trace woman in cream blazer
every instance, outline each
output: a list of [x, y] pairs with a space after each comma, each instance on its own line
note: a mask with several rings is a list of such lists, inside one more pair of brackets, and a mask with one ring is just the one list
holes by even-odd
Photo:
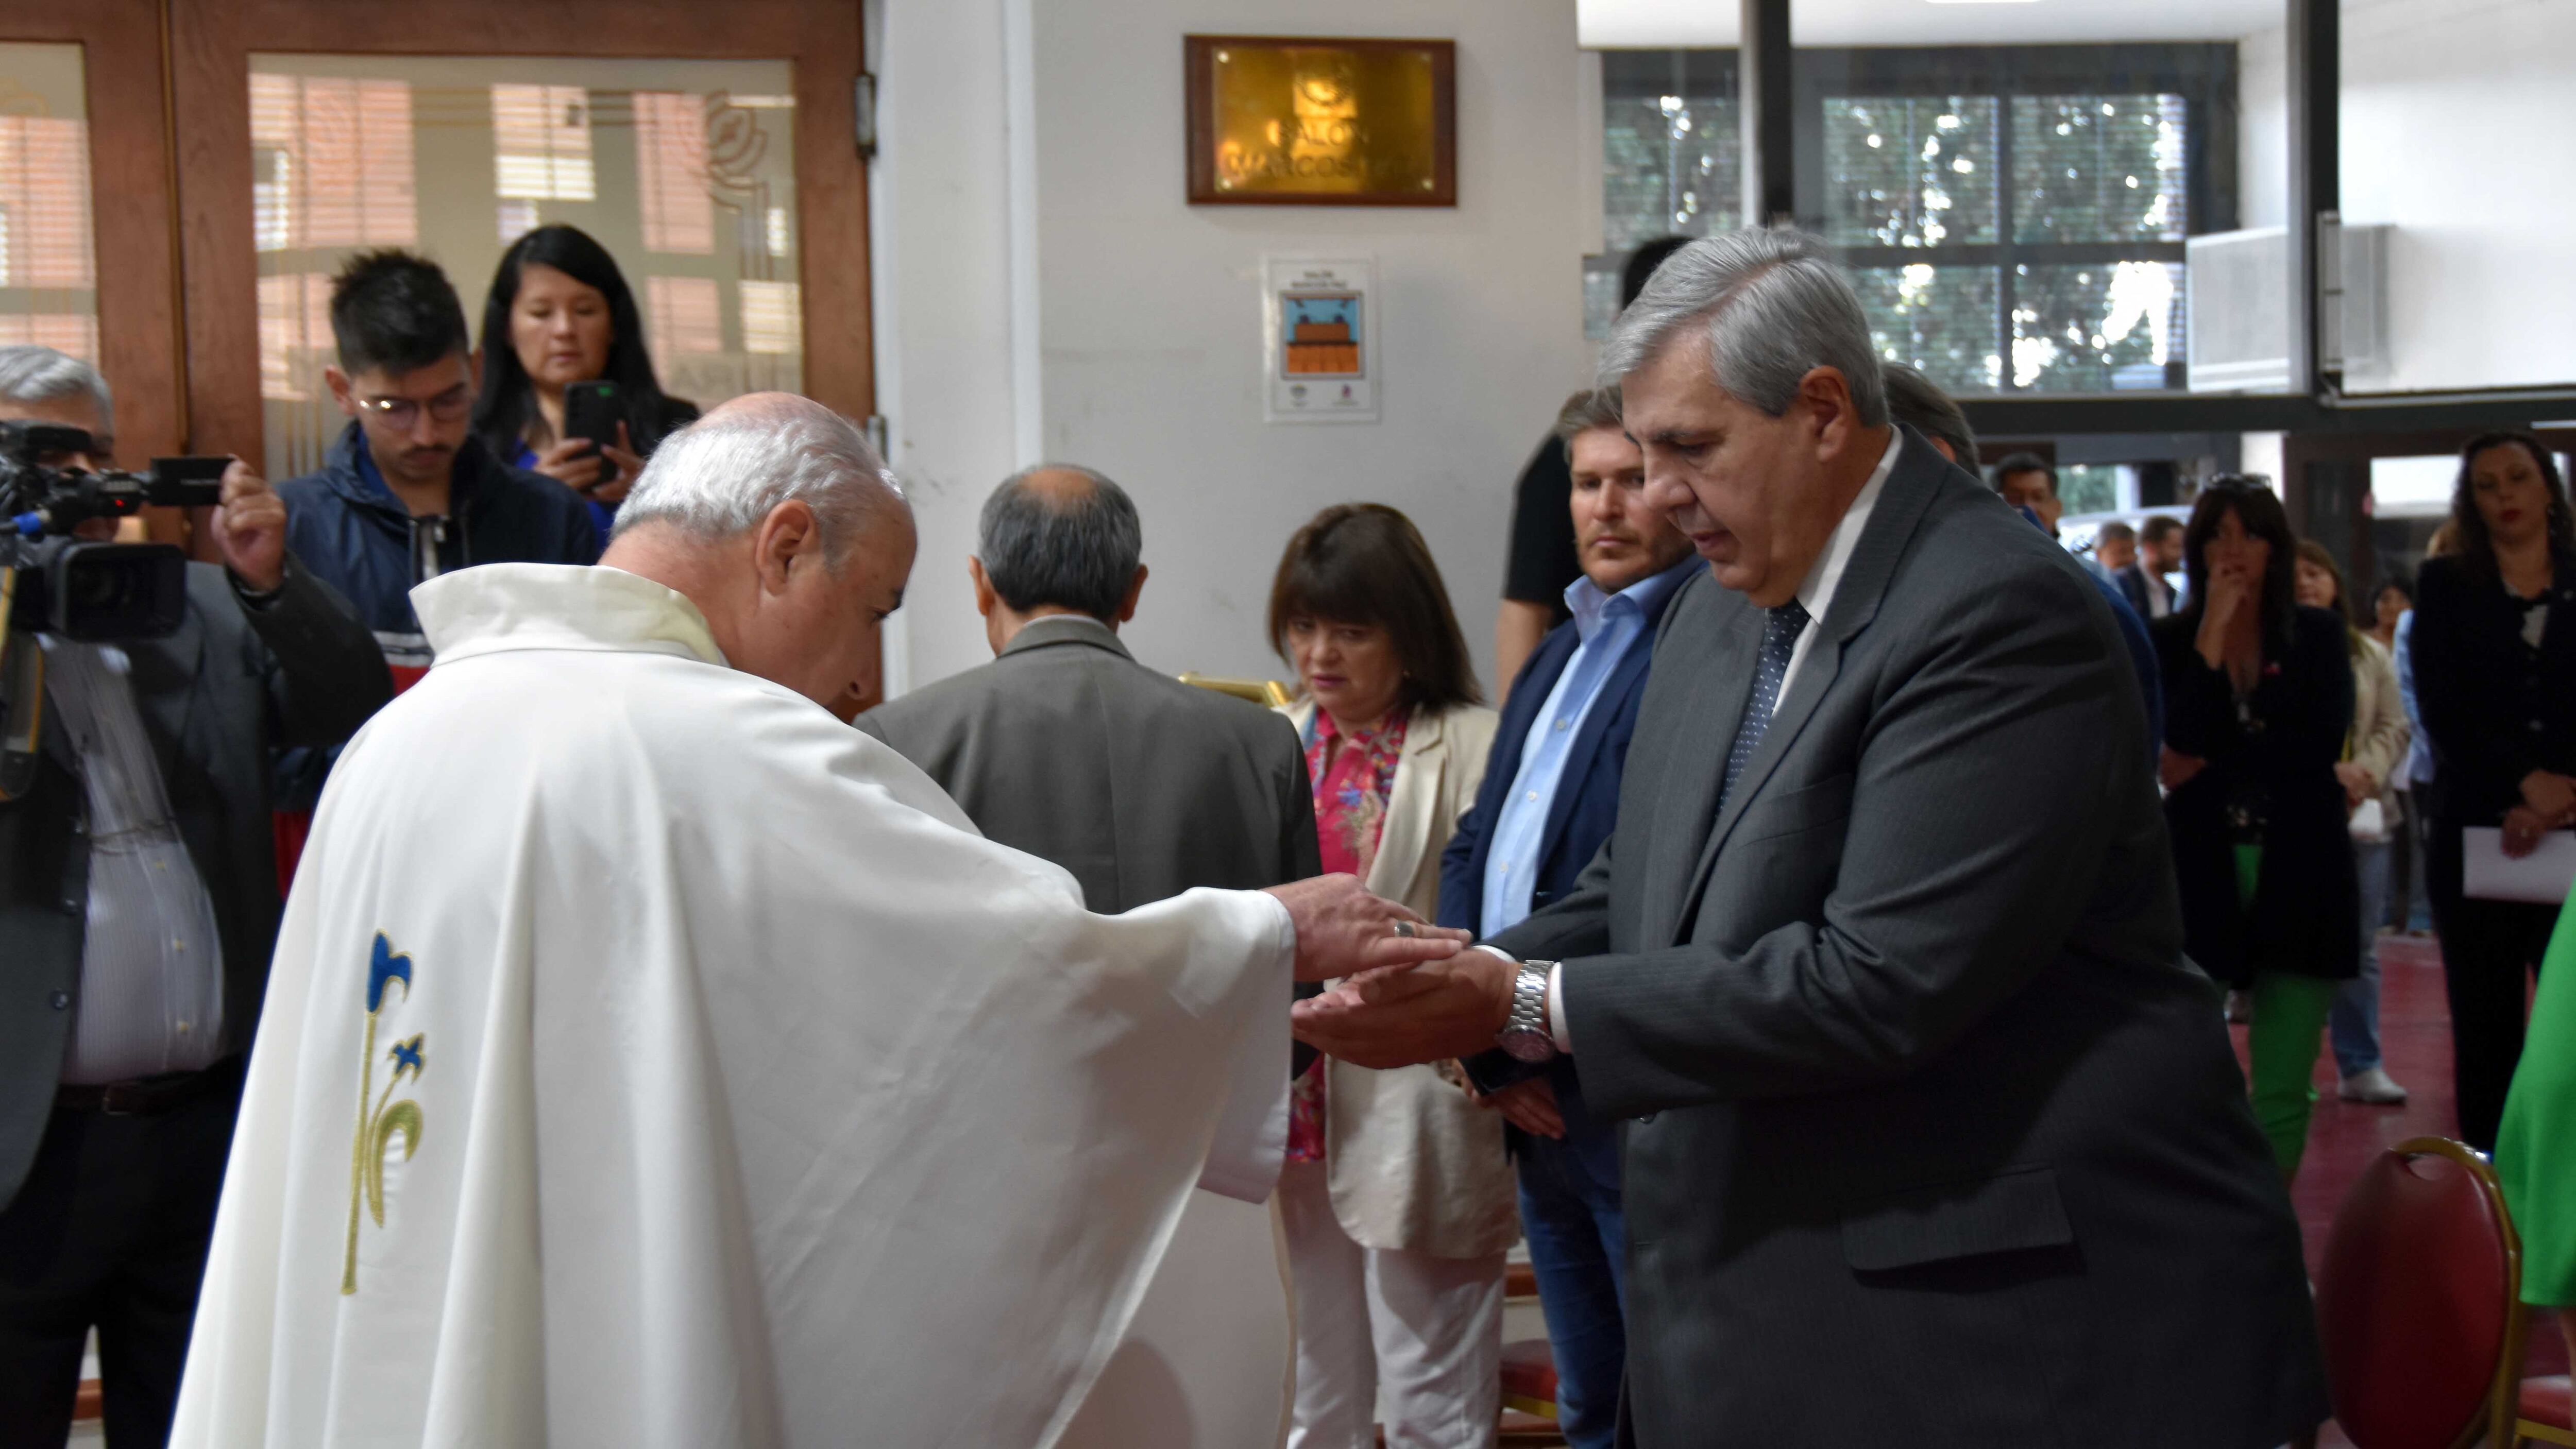
[[[1327, 1161], [1334, 1212], [1353, 1240], [1367, 1247], [1417, 1251], [1459, 1260], [1504, 1252], [1519, 1238], [1514, 1178], [1503, 1148], [1498, 1114], [1476, 1106], [1442, 1070], [1428, 1065], [1380, 1071], [1327, 1058]], [[1458, 819], [1472, 806], [1497, 723], [1495, 710], [1472, 705], [1412, 720], [1376, 854], [1365, 883], [1374, 894], [1402, 902], [1428, 920], [1436, 918], [1440, 856]], [[1304, 734], [1316, 708], [1309, 699], [1287, 707], [1291, 722]]]
[[[1376, 1407], [1383, 1401], [1389, 1445], [1480, 1445], [1492, 1442], [1499, 1411], [1503, 1253], [1518, 1236], [1515, 1189], [1498, 1114], [1474, 1106], [1451, 1071], [1429, 1065], [1378, 1071], [1326, 1059], [1296, 1085], [1279, 1206], [1296, 1306], [1297, 1378], [1289, 1449], [1365, 1449], [1375, 1443]], [[1373, 892], [1435, 917], [1441, 853], [1482, 778], [1497, 716], [1478, 702], [1462, 638], [1426, 546], [1402, 514], [1375, 504], [1328, 508], [1293, 538], [1274, 585], [1270, 614], [1272, 643], [1298, 670], [1302, 697], [1284, 710], [1307, 746], [1324, 868], [1358, 871]]]

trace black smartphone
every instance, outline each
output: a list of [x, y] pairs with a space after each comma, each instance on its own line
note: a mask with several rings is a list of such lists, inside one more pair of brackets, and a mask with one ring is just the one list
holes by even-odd
[[567, 384], [564, 395], [565, 437], [586, 439], [603, 448], [617, 443], [617, 427], [625, 418], [617, 383], [609, 380], [594, 380]]

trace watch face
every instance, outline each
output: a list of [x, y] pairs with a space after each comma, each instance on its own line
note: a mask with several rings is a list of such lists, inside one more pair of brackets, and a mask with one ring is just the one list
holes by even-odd
[[1557, 1053], [1554, 1042], [1547, 1032], [1528, 1029], [1508, 1031], [1500, 1038], [1500, 1044], [1509, 1055], [1520, 1061], [1529, 1062], [1546, 1061]]

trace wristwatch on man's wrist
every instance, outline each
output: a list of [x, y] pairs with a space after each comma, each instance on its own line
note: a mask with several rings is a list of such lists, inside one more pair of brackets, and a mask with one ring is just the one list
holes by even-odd
[[1559, 1054], [1548, 1013], [1548, 985], [1556, 961], [1520, 961], [1513, 987], [1512, 1006], [1503, 1030], [1498, 1034], [1498, 1044], [1514, 1059], [1531, 1063], [1545, 1062]]

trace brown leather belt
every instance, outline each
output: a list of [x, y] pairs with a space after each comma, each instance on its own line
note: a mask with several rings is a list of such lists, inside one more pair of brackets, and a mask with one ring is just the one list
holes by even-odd
[[242, 1076], [242, 1059], [238, 1054], [202, 1071], [170, 1074], [105, 1084], [59, 1084], [54, 1105], [57, 1110], [95, 1112], [109, 1116], [151, 1115], [168, 1112], [238, 1082]]

